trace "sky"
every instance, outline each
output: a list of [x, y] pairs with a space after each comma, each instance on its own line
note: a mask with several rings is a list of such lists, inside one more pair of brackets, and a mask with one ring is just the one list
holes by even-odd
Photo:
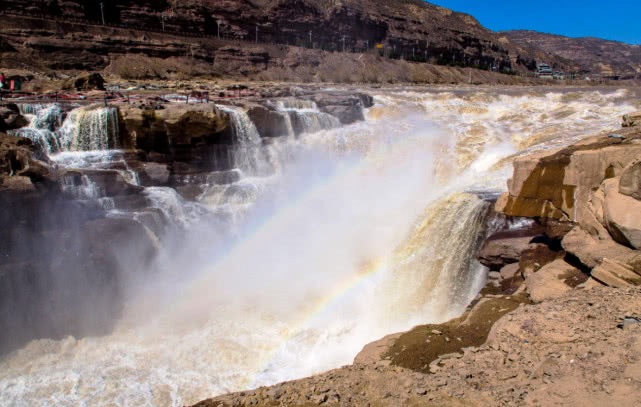
[[457, 11], [463, 12], [473, 15], [484, 26], [494, 31], [517, 29], [528, 29], [548, 33], [558, 34], [573, 37], [583, 37], [588, 36], [620, 41], [632, 44], [641, 44], [641, 0], [615, 0], [609, 1], [581, 0], [544, 1], [494, 0], [428, 0], [428, 2]]

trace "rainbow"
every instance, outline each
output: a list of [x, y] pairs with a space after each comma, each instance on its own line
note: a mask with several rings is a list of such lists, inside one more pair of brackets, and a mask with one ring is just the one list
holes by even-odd
[[[185, 298], [198, 296], [197, 290], [211, 286], [207, 280], [216, 276], [210, 271], [220, 268], [233, 270], [233, 261], [247, 251], [252, 252], [254, 248], [258, 249], [267, 241], [277, 235], [278, 230], [290, 222], [290, 216], [295, 215], [305, 207], [304, 203], [327, 196], [329, 188], [338, 180], [347, 179], [354, 176], [375, 176], [390, 165], [396, 165], [409, 155], [416, 153], [416, 139], [410, 137], [395, 139], [393, 151], [382, 149], [374, 149], [365, 158], [342, 165], [334, 174], [308, 187], [305, 191], [278, 208], [272, 215], [255, 224], [235, 246], [216, 261], [214, 265], [210, 264], [205, 267], [200, 274], [202, 277], [195, 280], [185, 294]], [[293, 321], [283, 335], [281, 343], [266, 353], [260, 364], [259, 368], [242, 383], [243, 388], [255, 387], [259, 375], [265, 372], [277, 357], [288, 345], [292, 339], [314, 320], [343, 299], [348, 297], [350, 293], [361, 288], [367, 283], [385, 274], [389, 269], [389, 259], [384, 257], [366, 263], [358, 267], [359, 271], [351, 273], [340, 280], [323, 296], [314, 300], [297, 320]]]
[[343, 298], [347, 298], [352, 291], [356, 291], [367, 282], [383, 274], [387, 271], [387, 263], [379, 260], [369, 264], [358, 273], [350, 275], [346, 279], [335, 285], [329, 294], [318, 299], [303, 315], [299, 320], [293, 323], [284, 336], [281, 344], [270, 351], [266, 356], [259, 369], [243, 383], [243, 388], [254, 388], [258, 386], [258, 376], [262, 373], [266, 371], [278, 355], [287, 347], [288, 343], [312, 321], [316, 318], [321, 315], [334, 304], [340, 302]]

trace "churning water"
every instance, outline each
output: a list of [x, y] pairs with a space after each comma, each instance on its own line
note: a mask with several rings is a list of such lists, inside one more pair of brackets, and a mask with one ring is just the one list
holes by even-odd
[[[193, 221], [185, 234], [179, 236], [180, 248], [161, 255], [149, 275], [131, 277], [126, 308], [118, 325], [109, 336], [33, 341], [0, 361], [0, 405], [77, 405], [180, 406], [225, 392], [292, 379], [349, 363], [366, 342], [419, 323], [440, 322], [461, 314], [485, 281], [484, 271], [472, 257], [482, 235], [488, 203], [465, 191], [503, 188], [510, 169], [502, 159], [527, 149], [556, 147], [604, 128], [617, 127], [620, 115], [635, 108], [627, 91], [555, 92], [444, 89], [421, 92], [393, 90], [379, 92], [365, 122], [340, 128], [326, 123], [296, 138], [291, 133], [269, 143], [262, 142], [244, 113], [232, 107], [228, 109], [245, 150], [235, 157], [237, 169], [227, 174], [211, 173], [206, 190], [199, 198], [203, 218], [224, 211], [232, 217], [233, 231], [212, 230]], [[160, 188], [146, 191], [169, 216], [185, 217], [184, 202], [174, 192]], [[316, 114], [314, 106], [289, 101], [280, 105], [281, 110]], [[108, 138], [109, 127], [88, 126]], [[78, 137], [81, 146], [105, 143]]]

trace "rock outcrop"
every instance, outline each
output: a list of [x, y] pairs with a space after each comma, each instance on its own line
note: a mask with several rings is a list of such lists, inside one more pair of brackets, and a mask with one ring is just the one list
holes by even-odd
[[62, 88], [64, 90], [89, 91], [96, 90], [105, 90], [105, 80], [100, 74], [96, 73], [85, 73], [73, 78], [67, 80], [63, 83]]
[[641, 183], [641, 173], [639, 162], [641, 155], [641, 131], [633, 127], [623, 130], [589, 138], [572, 146], [551, 152], [542, 152], [517, 158], [514, 164], [514, 177], [508, 181], [508, 192], [497, 201], [496, 210], [512, 216], [530, 216], [558, 226], [564, 223], [573, 229], [562, 237], [561, 244], [572, 264], [580, 267], [597, 281], [615, 288], [641, 284], [641, 223], [638, 215], [641, 211], [639, 187]]

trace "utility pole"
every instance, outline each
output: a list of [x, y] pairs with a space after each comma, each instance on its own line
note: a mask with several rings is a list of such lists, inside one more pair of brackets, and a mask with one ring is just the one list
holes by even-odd
[[102, 22], [102, 25], [105, 25], [104, 8], [104, 2], [100, 2], [100, 6]]
[[346, 36], [344, 35], [342, 36], [343, 48], [343, 52], [345, 52], [345, 42]]
[[222, 20], [217, 20], [217, 36], [219, 40], [220, 38], [220, 26], [222, 22], [220, 21]]
[[259, 27], [260, 26], [256, 25], [256, 37], [255, 42], [258, 43], [258, 35]]

